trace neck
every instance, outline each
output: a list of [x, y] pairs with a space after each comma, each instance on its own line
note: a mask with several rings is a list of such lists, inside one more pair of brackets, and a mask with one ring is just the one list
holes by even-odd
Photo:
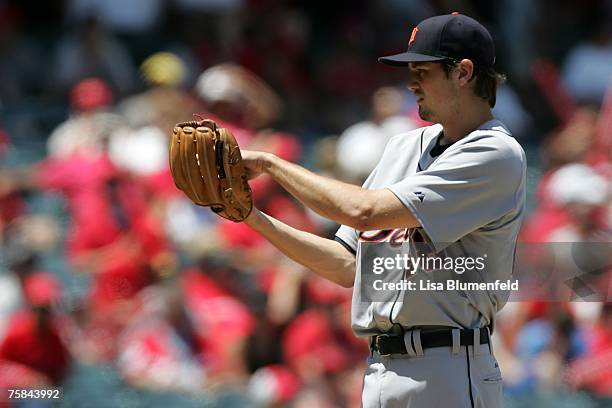
[[[442, 144], [454, 143], [480, 127], [480, 126], [493, 118], [491, 110], [488, 105], [482, 106], [478, 109], [471, 110], [471, 112], [460, 112], [448, 121], [442, 121], [444, 135], [442, 140]], [[467, 107], [471, 105], [463, 105]]]

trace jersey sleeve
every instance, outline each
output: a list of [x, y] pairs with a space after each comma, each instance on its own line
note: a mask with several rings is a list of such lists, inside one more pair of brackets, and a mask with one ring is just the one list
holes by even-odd
[[514, 149], [509, 143], [490, 140], [482, 142], [469, 142], [448, 151], [427, 169], [387, 187], [410, 209], [438, 251], [443, 249], [446, 245], [457, 241], [462, 237], [496, 220], [517, 206], [521, 199], [521, 187], [525, 173], [525, 163], [524, 154], [518, 143]]
[[345, 225], [341, 225], [337, 231], [335, 235], [335, 240], [341, 243], [348, 250], [355, 254], [357, 252], [358, 240], [358, 233], [355, 229]]

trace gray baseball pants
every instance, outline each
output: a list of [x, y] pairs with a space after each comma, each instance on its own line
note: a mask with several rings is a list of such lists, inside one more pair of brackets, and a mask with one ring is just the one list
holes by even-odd
[[[489, 344], [480, 344], [476, 346], [459, 346], [458, 336], [452, 347], [442, 347], [414, 350], [410, 345], [410, 341], [405, 342], [408, 348], [409, 354], [398, 354], [382, 356], [375, 352], [370, 353], [365, 374], [362, 395], [362, 408], [496, 408], [501, 407], [502, 393], [502, 381], [500, 369]], [[415, 332], [406, 332], [405, 341], [411, 335]]]

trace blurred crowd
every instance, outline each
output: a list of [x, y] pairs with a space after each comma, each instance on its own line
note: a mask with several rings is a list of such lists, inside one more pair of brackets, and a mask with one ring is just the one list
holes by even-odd
[[[101, 379], [84, 386], [80, 377], [93, 372], [115, 373], [119, 386], [144, 395], [170, 395], [174, 406], [226, 405], [231, 406], [358, 407], [368, 345], [353, 335], [350, 326], [350, 291], [328, 282], [285, 258], [246, 225], [222, 220], [205, 208], [196, 207], [174, 187], [168, 168], [168, 138], [175, 123], [208, 116], [231, 130], [242, 147], [269, 151], [334, 178], [360, 184], [374, 167], [389, 136], [423, 126], [406, 86], [406, 72], [381, 67], [375, 57], [402, 49], [412, 26], [426, 16], [457, 10], [481, 20], [492, 32], [498, 47], [498, 69], [509, 74], [509, 82], [500, 89], [494, 114], [507, 124], [528, 153], [529, 214], [520, 237], [523, 243], [612, 242], [612, 1], [574, 1], [353, 1], [349, 4], [268, 0], [73, 0], [50, 2], [0, 0], [0, 391], [10, 386], [64, 385], [65, 406], [120, 406], [121, 402], [98, 391], [99, 399], [91, 399]], [[494, 335], [508, 406], [534, 406], [535, 399], [574, 401], [574, 406], [594, 407], [612, 397], [612, 304], [604, 302], [526, 302], [510, 302], [500, 314]], [[251, 182], [257, 207], [294, 227], [332, 238], [337, 226], [299, 205], [269, 178], [261, 177]], [[609, 262], [601, 275], [611, 282]]]

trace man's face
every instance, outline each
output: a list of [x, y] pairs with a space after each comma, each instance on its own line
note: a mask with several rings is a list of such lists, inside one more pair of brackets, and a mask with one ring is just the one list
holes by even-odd
[[440, 63], [425, 62], [427, 63], [409, 63], [410, 75], [409, 90], [415, 94], [419, 108], [419, 115], [423, 120], [435, 123], [442, 122], [454, 112], [458, 111], [458, 96], [457, 89], [453, 81], [453, 72], [447, 77], [445, 72]]

